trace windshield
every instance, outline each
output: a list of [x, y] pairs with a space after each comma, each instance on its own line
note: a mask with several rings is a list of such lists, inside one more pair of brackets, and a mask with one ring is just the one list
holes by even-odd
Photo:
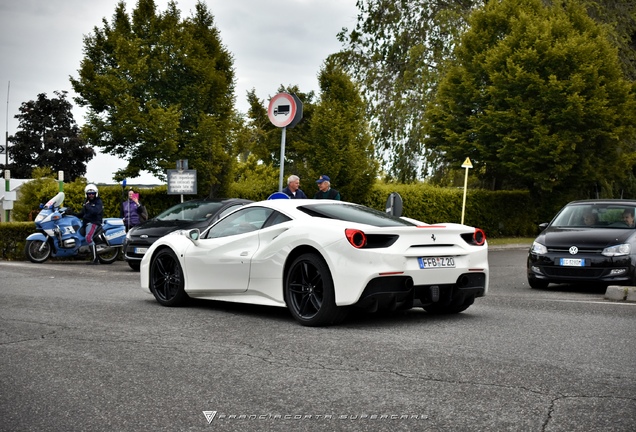
[[298, 207], [298, 209], [314, 217], [320, 217], [360, 223], [379, 227], [400, 226], [415, 226], [415, 224], [383, 212], [370, 208], [354, 205], [324, 204], [312, 204]]
[[43, 208], [45, 209], [49, 209], [57, 207], [60, 207], [65, 198], [65, 196], [64, 192], [59, 192], [59, 193], [46, 203]]
[[553, 227], [582, 227], [605, 228], [634, 228], [634, 216], [635, 206], [631, 205], [611, 203], [586, 203], [566, 206], [557, 216], [550, 225]]
[[178, 204], [159, 214], [156, 219], [164, 221], [176, 220], [195, 221], [203, 221], [216, 214], [223, 205], [221, 202], [192, 201]]

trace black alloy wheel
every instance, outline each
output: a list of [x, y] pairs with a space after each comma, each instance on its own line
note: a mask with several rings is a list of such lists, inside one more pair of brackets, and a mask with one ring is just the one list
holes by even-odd
[[184, 278], [182, 269], [177, 257], [171, 249], [166, 248], [159, 250], [152, 259], [150, 266], [150, 276], [149, 281], [150, 289], [158, 302], [165, 306], [177, 306], [182, 304], [186, 301], [188, 297], [184, 289]]
[[340, 323], [346, 316], [347, 312], [346, 308], [336, 306], [333, 280], [327, 265], [321, 257], [316, 254], [310, 253], [299, 256], [293, 261], [285, 278], [285, 300], [292, 315], [300, 324], [307, 326], [319, 326]]

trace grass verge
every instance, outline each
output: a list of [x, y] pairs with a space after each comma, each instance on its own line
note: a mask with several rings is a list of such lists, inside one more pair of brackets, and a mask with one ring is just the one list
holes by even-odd
[[505, 238], [487, 238], [488, 244], [491, 245], [496, 245], [517, 244], [524, 244], [531, 245], [535, 238], [534, 237], [530, 238], [524, 237], [509, 237]]

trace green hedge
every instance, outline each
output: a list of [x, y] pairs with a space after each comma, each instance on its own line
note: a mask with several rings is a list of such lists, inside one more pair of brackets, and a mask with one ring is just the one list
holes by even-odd
[[[464, 224], [482, 228], [486, 233], [488, 237], [523, 237], [536, 235], [539, 215], [537, 208], [532, 202], [530, 195], [527, 191], [502, 191], [468, 190], [464, 215]], [[446, 222], [461, 223], [462, 217], [463, 189], [434, 187], [424, 184], [407, 185], [395, 184], [376, 184], [363, 204], [373, 208], [384, 210], [389, 196], [393, 191], [399, 193], [403, 201], [403, 215], [429, 223], [441, 223]]]
[[9, 222], [9, 223], [0, 223], [0, 247], [1, 251], [0, 258], [7, 260], [26, 260], [24, 252], [27, 237], [34, 232], [34, 224], [27, 222]]

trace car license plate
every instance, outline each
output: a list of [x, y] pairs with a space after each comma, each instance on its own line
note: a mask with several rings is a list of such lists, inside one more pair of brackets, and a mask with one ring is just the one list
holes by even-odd
[[580, 267], [585, 266], [585, 261], [586, 260], [582, 259], [564, 258], [560, 258], [560, 266], [576, 266]]
[[140, 254], [142, 255], [146, 253], [148, 249], [149, 248], [141, 248], [137, 247], [133, 249], [135, 254]]
[[455, 262], [453, 257], [419, 257], [418, 260], [420, 269], [439, 268], [455, 268]]

